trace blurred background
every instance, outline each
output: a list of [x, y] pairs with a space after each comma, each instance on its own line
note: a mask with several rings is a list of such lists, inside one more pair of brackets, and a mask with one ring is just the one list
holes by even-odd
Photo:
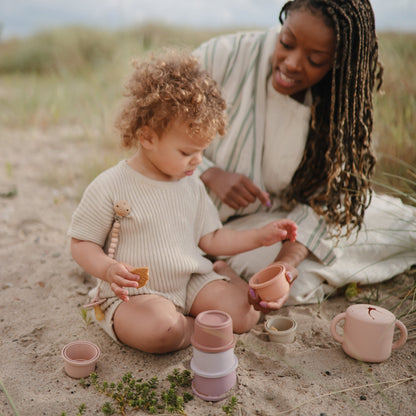
[[[33, 0], [0, 0], [0, 141], [6, 141], [10, 131], [21, 133], [31, 129], [37, 129], [48, 135], [62, 125], [69, 131], [76, 132], [77, 140], [88, 140], [99, 149], [100, 156], [86, 162], [87, 170], [82, 177], [81, 189], [98, 173], [119, 159], [118, 141], [113, 128], [115, 108], [121, 97], [125, 80], [131, 68], [130, 60], [163, 46], [176, 45], [192, 49], [212, 36], [241, 29], [267, 28], [278, 23], [278, 13], [285, 0]], [[409, 203], [416, 205], [416, 124], [414, 120], [416, 112], [416, 0], [372, 0], [379, 39], [381, 61], [384, 67], [384, 82], [381, 94], [375, 94], [374, 123], [374, 144], [378, 159], [374, 183], [381, 191], [396, 194]]]
[[[151, 21], [174, 25], [216, 29], [223, 28], [248, 26], [269, 27], [276, 23], [278, 12], [285, 1], [280, 0], [127, 0], [1, 0], [0, 5], [0, 22], [2, 26], [2, 38], [30, 35], [41, 29], [47, 29], [58, 26], [78, 24], [109, 29], [118, 29], [135, 24], [141, 24]], [[371, 0], [375, 12], [377, 28], [383, 30], [416, 31], [416, 2], [412, 0]]]

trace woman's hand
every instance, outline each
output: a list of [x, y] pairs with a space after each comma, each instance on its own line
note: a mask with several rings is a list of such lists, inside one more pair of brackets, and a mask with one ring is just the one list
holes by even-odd
[[106, 272], [105, 280], [109, 283], [111, 288], [117, 297], [124, 301], [129, 301], [128, 291], [124, 288], [129, 287], [138, 288], [138, 280], [139, 276], [128, 271], [134, 269], [130, 265], [122, 263], [112, 263], [108, 268]]
[[[282, 243], [280, 251], [275, 259], [275, 263], [283, 264], [286, 269], [286, 278], [290, 285], [290, 287], [298, 276], [297, 266], [308, 256], [309, 250], [304, 245], [297, 241], [294, 242], [290, 241], [286, 241]], [[274, 302], [261, 301], [254, 289], [249, 288], [248, 295], [248, 302], [253, 305], [254, 309], [258, 310], [266, 314], [275, 309], [280, 309], [288, 299], [290, 292], [286, 295]]]
[[245, 175], [237, 173], [225, 171], [217, 167], [212, 167], [205, 171], [200, 177], [204, 184], [215, 193], [220, 200], [235, 210], [246, 207], [251, 203], [255, 202], [257, 197], [263, 205], [270, 206], [269, 194], [258, 187], [248, 178]]
[[[276, 310], [282, 307], [289, 297], [289, 292], [280, 298], [275, 301], [271, 302], [262, 301], [259, 297], [257, 293], [253, 288], [249, 287], [248, 294], [248, 302], [252, 305], [254, 309], [266, 314], [270, 313], [271, 310]], [[279, 262], [277, 263], [285, 265], [286, 271], [285, 276], [287, 281], [291, 285], [298, 275], [298, 272], [296, 268], [284, 262]]]

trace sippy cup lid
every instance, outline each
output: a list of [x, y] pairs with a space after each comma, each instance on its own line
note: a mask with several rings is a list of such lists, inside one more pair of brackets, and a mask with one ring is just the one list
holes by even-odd
[[356, 304], [348, 307], [347, 312], [351, 317], [368, 322], [383, 323], [393, 323], [396, 319], [393, 313], [381, 307], [373, 305], [367, 304]]

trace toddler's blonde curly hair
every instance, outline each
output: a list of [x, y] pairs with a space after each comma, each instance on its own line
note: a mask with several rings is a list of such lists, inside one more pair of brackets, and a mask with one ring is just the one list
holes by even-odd
[[137, 59], [133, 61], [134, 70], [126, 85], [125, 98], [116, 121], [116, 126], [121, 133], [122, 146], [128, 149], [137, 146], [140, 135], [144, 126], [150, 127], [160, 136], [171, 123], [178, 120], [184, 122], [188, 127], [187, 133], [199, 143], [207, 144], [213, 140], [217, 134], [224, 135], [226, 126], [225, 115], [225, 102], [216, 83], [205, 70], [201, 69], [197, 59], [187, 52], [171, 49], [162, 52], [156, 56], [141, 62]]

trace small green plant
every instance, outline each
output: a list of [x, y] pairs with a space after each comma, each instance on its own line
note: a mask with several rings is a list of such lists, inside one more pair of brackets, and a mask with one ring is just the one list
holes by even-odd
[[13, 176], [13, 166], [11, 162], [7, 161], [5, 164], [5, 166], [6, 174], [8, 178], [12, 178]]
[[178, 369], [174, 369], [172, 373], [173, 374], [168, 375], [167, 378], [171, 383], [175, 383], [179, 386], [183, 387], [187, 387], [191, 386], [192, 378], [191, 374], [189, 370], [179, 371]]
[[229, 401], [227, 405], [223, 405], [222, 408], [222, 409], [227, 416], [231, 416], [234, 415], [234, 411], [236, 410], [237, 406], [237, 398], [234, 396], [232, 396]]
[[347, 300], [349, 300], [358, 296], [361, 291], [360, 286], [359, 288], [359, 283], [355, 282], [352, 282], [348, 284], [345, 290], [345, 296]]
[[[85, 413], [86, 411], [86, 406], [83, 402], [78, 408], [78, 411], [75, 416], [81, 416], [87, 414]], [[66, 412], [63, 411], [60, 416], [66, 416]]]
[[88, 315], [88, 310], [85, 308], [81, 307], [80, 310], [80, 314], [82, 319], [85, 324], [86, 328], [87, 327], [91, 324], [92, 320], [89, 314]]
[[86, 411], [86, 407], [84, 403], [83, 403], [79, 406], [78, 411], [78, 412], [76, 416], [80, 416], [84, 415]]
[[102, 408], [102, 411], [104, 415], [111, 415], [115, 414], [116, 411], [115, 410], [110, 402], [105, 402]]
[[5, 386], [2, 380], [0, 378], [0, 390], [2, 390], [6, 397], [9, 404], [12, 409], [13, 413], [14, 416], [19, 416], [19, 413], [14, 403]]
[[157, 377], [153, 377], [149, 380], [144, 382], [142, 378], [134, 378], [131, 372], [124, 374], [121, 380], [117, 383], [104, 381], [100, 382], [98, 375], [93, 372], [90, 377], [91, 382], [89, 383], [84, 379], [80, 379], [80, 385], [85, 388], [89, 387], [90, 385], [94, 386], [97, 392], [106, 396], [112, 400], [105, 402], [101, 409], [104, 415], [111, 415], [115, 414], [126, 415], [129, 410], [134, 411], [140, 410], [150, 414], [172, 413], [186, 415], [185, 410], [185, 404], [194, 398], [187, 392], [182, 390], [190, 386], [192, 380], [190, 371], [186, 370], [182, 371], [175, 369], [165, 379], [171, 383], [168, 389], [162, 390], [159, 381]]

